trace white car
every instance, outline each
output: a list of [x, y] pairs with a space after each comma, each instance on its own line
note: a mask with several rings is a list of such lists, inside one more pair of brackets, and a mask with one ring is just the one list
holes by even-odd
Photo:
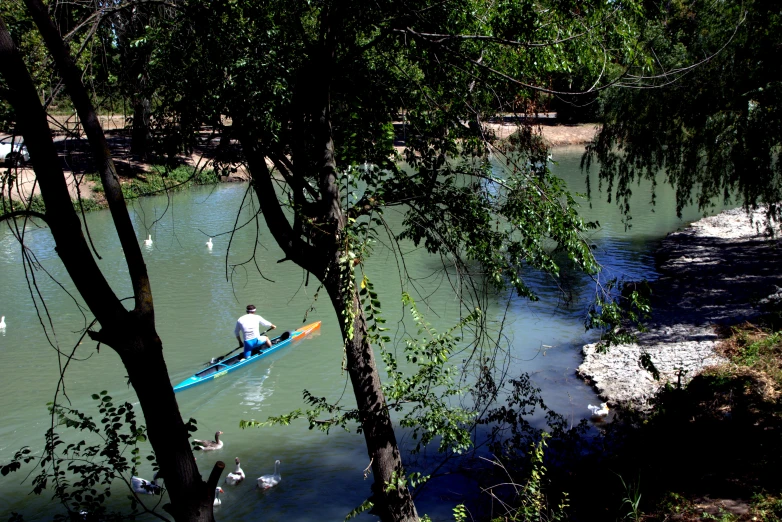
[[9, 138], [0, 143], [0, 163], [11, 164], [14, 157], [18, 157], [23, 162], [27, 162], [31, 159], [28, 150], [24, 144], [18, 141], [13, 141], [13, 151], [12, 146], [11, 139]]

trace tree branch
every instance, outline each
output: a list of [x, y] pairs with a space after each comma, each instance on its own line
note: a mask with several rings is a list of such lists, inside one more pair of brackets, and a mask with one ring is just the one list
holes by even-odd
[[18, 119], [18, 124], [30, 153], [34, 169], [46, 207], [47, 222], [52, 232], [58, 253], [77, 288], [96, 317], [102, 322], [126, 312], [95, 262], [83, 234], [80, 221], [71, 201], [64, 174], [49, 129], [46, 114], [42, 107], [32, 80], [21, 56], [14, 44], [4, 23], [0, 18], [0, 73], [8, 87], [8, 100], [17, 114], [26, 116]]
[[111, 158], [107, 143], [97, 116], [81, 79], [81, 71], [73, 60], [57, 29], [49, 16], [46, 6], [39, 0], [25, 0], [28, 9], [57, 65], [83, 126], [93, 152], [95, 164], [97, 165], [109, 207], [120, 242], [126, 257], [126, 262], [134, 292], [136, 310], [150, 320], [154, 321], [154, 308], [147, 270], [126, 205], [121, 189], [118, 174]]
[[239, 139], [247, 159], [248, 169], [251, 175], [257, 196], [268, 228], [287, 257], [306, 270], [321, 278], [323, 274], [322, 263], [317, 263], [318, 251], [313, 246], [306, 243], [295, 233], [282, 209], [277, 197], [271, 174], [266, 164], [265, 155], [258, 150], [258, 146], [250, 136], [242, 129], [239, 134]]
[[48, 224], [46, 215], [35, 211], [29, 210], [22, 210], [18, 211], [14, 211], [0, 215], [0, 222], [7, 220], [12, 219], [19, 217], [33, 217], [38, 218], [42, 220]]

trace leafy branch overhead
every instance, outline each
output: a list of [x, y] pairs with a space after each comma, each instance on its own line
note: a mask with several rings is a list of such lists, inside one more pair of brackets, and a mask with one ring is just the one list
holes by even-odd
[[[55, 404], [49, 405], [54, 425], [47, 430], [45, 437], [46, 443], [42, 455], [36, 456], [26, 447], [17, 452], [11, 463], [2, 466], [2, 475], [19, 470], [23, 463], [37, 462], [40, 471], [32, 477], [33, 492], [39, 496], [49, 488], [68, 513], [76, 515], [86, 512], [103, 520], [120, 520], [143, 513], [150, 513], [165, 520], [156, 510], [163, 497], [155, 497], [155, 505], [148, 506], [130, 489], [131, 477], [137, 475], [138, 468], [142, 463], [142, 450], [138, 445], [147, 441], [146, 428], [138, 425], [133, 406], [127, 402], [116, 406], [106, 391], [92, 395], [97, 411], [101, 416], [99, 421], [75, 409]], [[130, 509], [127, 513], [110, 511], [105, 502], [116, 492], [116, 483], [123, 483], [131, 493], [128, 497]], [[77, 442], [67, 442], [77, 432], [82, 432], [82, 439]], [[154, 455], [148, 455], [146, 459], [152, 463], [154, 470], [158, 469]], [[63, 433], [58, 432], [57, 427], [66, 428]], [[58, 515], [57, 520], [64, 519]]]
[[778, 202], [782, 199], [782, 165], [778, 160], [782, 139], [782, 79], [777, 66], [782, 22], [777, 3], [763, 0], [713, 2], [706, 0], [691, 2], [663, 2], [649, 7], [641, 35], [655, 53], [638, 64], [638, 70], [661, 66], [664, 70], [687, 69], [686, 81], [672, 82], [663, 75], [657, 76], [657, 82], [667, 84], [665, 89], [639, 90], [617, 90], [604, 93], [600, 100], [605, 123], [585, 155], [584, 164], [596, 171], [600, 189], [626, 213], [630, 212], [630, 201], [636, 181], [642, 179], [656, 180], [659, 172], [663, 173], [665, 182], [676, 189], [676, 213], [691, 203], [706, 211], [722, 200], [739, 203], [746, 208], [768, 205], [769, 215], [779, 214]]

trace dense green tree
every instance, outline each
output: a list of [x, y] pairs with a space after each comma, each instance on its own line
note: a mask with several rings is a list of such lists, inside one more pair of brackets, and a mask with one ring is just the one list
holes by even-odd
[[7, 87], [3, 94], [15, 112], [17, 129], [24, 138], [30, 153], [46, 209], [44, 214], [29, 210], [10, 212], [4, 203], [2, 220], [18, 217], [41, 219], [50, 228], [58, 253], [74, 284], [101, 329], [88, 331], [91, 338], [114, 349], [123, 362], [144, 414], [150, 440], [164, 474], [171, 501], [167, 508], [176, 521], [213, 521], [212, 502], [219, 473], [213, 472], [208, 481], [203, 481], [195, 463], [189, 441], [188, 425], [182, 420], [169, 379], [163, 354], [162, 343], [155, 330], [154, 306], [147, 271], [100, 124], [81, 79], [81, 73], [50, 17], [45, 5], [38, 0], [29, 0], [26, 5], [61, 75], [89, 139], [119, 239], [125, 253], [134, 295], [134, 308], [128, 311], [113, 290], [99, 267], [87, 242], [80, 219], [74, 209], [49, 128], [46, 115], [34, 84], [6, 27], [0, 18], [0, 73]]
[[111, 30], [112, 40], [106, 44], [111, 46], [117, 54], [116, 75], [117, 88], [122, 99], [130, 104], [132, 112], [131, 125], [131, 153], [137, 157], [148, 159], [152, 152], [151, 116], [154, 91], [150, 86], [148, 66], [151, 53], [156, 43], [146, 38], [147, 31], [163, 20], [172, 16], [177, 4], [177, 1], [163, 2], [154, 1], [148, 2], [137, 2], [130, 0], [116, 3], [113, 12], [105, 17], [103, 25]]
[[[48, 81], [50, 74], [48, 70], [45, 49], [41, 41], [40, 36], [34, 29], [34, 24], [21, 2], [3, 2], [0, 6], [0, 18], [6, 21], [7, 30], [19, 48], [28, 69], [33, 79], [37, 92], [41, 92]], [[5, 102], [4, 95], [0, 101], [0, 130], [11, 131], [14, 119], [13, 113], [10, 106]], [[0, 91], [8, 88], [4, 81], [0, 78]]]
[[[474, 304], [486, 290], [511, 288], [520, 295], [535, 298], [525, 279], [529, 270], [543, 271], [556, 278], [563, 261], [590, 273], [598, 268], [581, 233], [590, 226], [577, 217], [576, 204], [560, 181], [547, 172], [547, 148], [530, 127], [521, 125], [514, 137], [498, 143], [489, 123], [524, 108], [534, 110], [542, 95], [558, 94], [551, 86], [552, 74], [576, 74], [589, 92], [619, 83], [640, 53], [634, 44], [636, 5], [609, 1], [454, 0], [408, 2], [191, 0], [180, 4], [172, 17], [147, 26], [142, 39], [151, 44], [148, 79], [156, 95], [154, 122], [167, 152], [185, 151], [199, 141], [204, 124], [215, 125], [225, 139], [238, 143], [266, 224], [286, 257], [317, 279], [337, 311], [345, 345], [345, 361], [356, 401], [353, 417], [364, 435], [374, 481], [369, 501], [382, 520], [417, 520], [373, 349], [383, 347], [377, 301], [365, 263], [374, 241], [407, 239], [444, 259], [455, 291], [465, 302], [465, 315], [474, 318]], [[117, 300], [95, 264], [66, 194], [40, 103], [8, 32], [0, 30], [0, 71], [33, 160], [46, 205], [45, 217], [29, 211], [4, 216], [42, 216], [53, 231], [61, 258], [101, 328], [89, 335], [118, 351], [139, 396], [152, 443], [171, 494], [170, 510], [178, 521], [211, 519], [209, 486], [199, 479], [187, 443], [187, 435], [166, 376], [161, 343], [155, 332], [151, 290], [108, 153], [80, 75], [39, 0], [26, 0], [85, 126], [128, 264], [136, 302], [130, 313]], [[406, 214], [402, 233], [389, 232], [382, 213], [392, 206]], [[405, 121], [403, 152], [394, 149], [395, 122]], [[330, 406], [316, 400], [311, 416], [328, 415]], [[440, 357], [439, 337], [421, 349]]]
[[661, 64], [669, 74], [660, 74], [645, 85], [661, 87], [654, 89], [641, 88], [607, 92], [602, 100], [605, 121], [601, 131], [588, 150], [587, 165], [595, 159], [599, 165], [599, 180], [605, 184], [607, 193], [628, 211], [627, 202], [634, 181], [644, 177], [654, 180], [660, 170], [665, 173], [665, 181], [676, 188], [677, 211], [693, 201], [706, 210], [715, 198], [730, 198], [748, 208], [767, 203], [772, 213], [778, 212], [778, 203], [782, 198], [782, 163], [778, 160], [782, 140], [782, 70], [779, 66], [782, 49], [782, 5], [774, 0], [720, 1], [686, 1], [649, 2], [649, 19], [643, 30], [651, 52], [647, 62], [640, 62], [631, 73], [649, 76], [650, 69]]
[[[155, 42], [169, 41], [153, 52], [151, 76], [160, 81], [160, 121], [172, 124], [165, 135], [178, 138], [177, 147], [192, 147], [202, 124], [226, 117], [232, 124], [221, 129], [240, 144], [266, 224], [286, 257], [317, 278], [340, 316], [347, 366], [357, 404], [356, 416], [365, 439], [375, 481], [370, 500], [382, 520], [413, 520], [417, 515], [403, 480], [400, 487], [389, 488], [404, 472], [373, 352], [374, 304], [364, 297], [364, 261], [371, 252], [371, 241], [385, 239], [383, 211], [394, 206], [406, 213], [405, 231], [389, 240], [408, 239], [441, 257], [455, 272], [452, 284], [461, 297], [487, 289], [513, 287], [519, 294], [535, 298], [524, 280], [525, 269], [543, 270], [557, 277], [560, 258], [590, 272], [596, 269], [590, 250], [580, 235], [585, 228], [566, 189], [546, 171], [547, 147], [526, 127], [500, 147], [486, 122], [525, 108], [534, 110], [540, 93], [548, 95], [551, 73], [579, 71], [591, 78], [580, 78], [592, 91], [618, 81], [632, 60], [632, 29], [621, 18], [636, 15], [632, 5], [603, 2], [456, 1], [452, 2], [211, 2], [187, 1], [180, 17], [154, 35]], [[404, 151], [399, 156], [393, 148], [395, 121], [406, 120]], [[508, 166], [501, 175], [493, 171], [492, 153]]]

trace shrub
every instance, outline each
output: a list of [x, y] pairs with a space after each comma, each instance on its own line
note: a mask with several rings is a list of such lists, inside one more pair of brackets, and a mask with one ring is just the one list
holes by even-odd
[[168, 191], [179, 190], [195, 185], [204, 185], [217, 183], [219, 179], [215, 171], [211, 169], [198, 169], [188, 166], [180, 166], [172, 170], [168, 170], [162, 166], [153, 166], [153, 171], [145, 175], [136, 177], [129, 182], [122, 184], [122, 189], [125, 199], [129, 200]]

